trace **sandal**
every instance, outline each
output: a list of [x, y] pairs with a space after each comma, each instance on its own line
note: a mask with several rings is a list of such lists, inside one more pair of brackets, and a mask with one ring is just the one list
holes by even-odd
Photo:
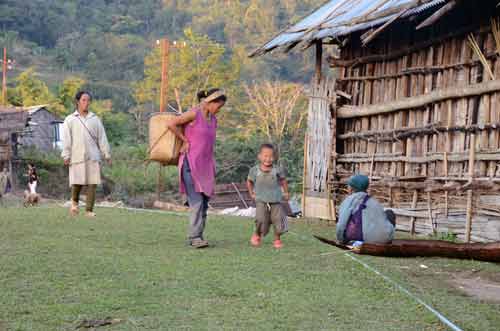
[[79, 212], [79, 210], [78, 205], [72, 204], [71, 208], [70, 209], [70, 215], [73, 216], [77, 216]]
[[255, 247], [256, 247], [260, 246], [261, 242], [261, 237], [258, 235], [257, 234], [253, 234], [250, 240], [251, 245]]
[[200, 238], [196, 238], [191, 240], [190, 245], [194, 248], [198, 249], [201, 248], [205, 248], [209, 246], [209, 245], [208, 241], [204, 240]]

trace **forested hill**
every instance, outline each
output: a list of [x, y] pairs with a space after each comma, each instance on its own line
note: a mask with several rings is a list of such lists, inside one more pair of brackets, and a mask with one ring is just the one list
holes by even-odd
[[143, 0], [29, 0], [1, 0], [0, 5], [1, 42], [8, 45], [20, 59], [22, 65], [38, 64], [36, 59], [25, 59], [27, 49], [15, 53], [23, 41], [33, 56], [50, 56], [49, 67], [70, 72], [84, 73], [88, 79], [99, 81], [134, 81], [142, 78], [144, 58], [156, 39], [167, 36], [172, 40], [184, 38], [184, 29], [189, 28], [196, 33], [206, 35], [212, 40], [224, 45], [228, 51], [226, 58], [234, 55], [241, 68], [241, 77], [249, 81], [264, 78], [277, 78], [287, 80], [304, 80], [303, 71], [297, 67], [297, 59], [290, 60], [290, 56], [252, 60], [246, 58], [247, 53], [268, 39], [291, 21], [296, 21], [324, 1], [322, 0]]
[[[197, 90], [216, 86], [225, 89], [230, 99], [220, 116], [220, 129], [218, 133], [218, 179], [224, 182], [244, 180], [255, 159], [256, 150], [261, 142], [274, 142], [281, 152], [281, 161], [288, 160], [291, 177], [301, 184], [302, 147], [306, 108], [302, 83], [310, 81], [312, 62], [311, 50], [249, 59], [248, 54], [290, 23], [295, 22], [322, 4], [326, 0], [0, 0], [0, 47], [7, 47], [9, 59], [16, 60], [8, 72], [8, 103], [17, 106], [49, 105], [49, 109], [63, 117], [74, 109], [73, 98], [76, 91], [83, 88], [93, 93], [92, 110], [102, 117], [112, 144], [123, 149], [124, 160], [137, 154], [137, 160], [146, 158], [148, 114], [158, 110], [159, 97], [161, 58], [157, 40], [166, 37], [187, 47], [172, 47], [169, 58], [167, 98], [177, 107], [176, 91], [184, 110], [194, 103]], [[124, 169], [123, 178], [128, 180], [133, 177]], [[139, 152], [135, 154], [131, 146], [139, 148]], [[138, 185], [128, 185], [135, 189]]]

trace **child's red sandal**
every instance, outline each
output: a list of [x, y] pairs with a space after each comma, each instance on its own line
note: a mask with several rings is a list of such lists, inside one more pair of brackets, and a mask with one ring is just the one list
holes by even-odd
[[274, 248], [279, 249], [281, 249], [283, 246], [282, 242], [280, 241], [282, 240], [275, 240], [273, 244]]
[[256, 247], [260, 246], [261, 240], [260, 236], [259, 236], [255, 234], [253, 234], [251, 238], [250, 242], [252, 246]]

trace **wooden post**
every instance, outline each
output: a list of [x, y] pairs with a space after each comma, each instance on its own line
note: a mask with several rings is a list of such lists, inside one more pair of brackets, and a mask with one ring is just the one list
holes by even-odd
[[374, 168], [375, 162], [375, 156], [377, 152], [378, 143], [378, 139], [375, 144], [375, 148], [372, 154], [372, 155], [369, 172], [369, 179], [370, 183], [371, 183], [373, 175]]
[[[413, 236], [415, 233], [415, 225], [416, 217], [414, 216], [412, 216], [410, 220], [410, 232]], [[418, 192], [416, 189], [413, 193], [413, 198], [411, 207], [414, 209], [416, 208], [418, 200]]]
[[6, 77], [7, 69], [7, 50], [5, 46], [3, 49], [3, 62], [2, 69], [3, 67], [2, 78], [2, 103], [3, 105], [7, 105], [7, 87], [6, 83], [7, 75]]
[[329, 159], [329, 166], [327, 167], [328, 171], [327, 182], [326, 188], [328, 192], [329, 216], [331, 221], [336, 221], [336, 204], [335, 197], [333, 194], [331, 185], [328, 185], [331, 183], [331, 179], [334, 179], [336, 175], [337, 161], [337, 151], [336, 147], [337, 141], [337, 129], [336, 104], [337, 94], [335, 93], [336, 81], [334, 80], [332, 84], [332, 97], [330, 106], [331, 108], [331, 153]]
[[323, 52], [322, 41], [320, 41], [322, 40], [316, 41], [316, 60], [315, 73], [317, 81], [317, 84], [320, 84], [322, 79], [322, 62]]
[[470, 242], [471, 238], [472, 218], [473, 207], [472, 203], [473, 199], [473, 193], [472, 189], [468, 189], [470, 190], [467, 190], [467, 197], [466, 218], [466, 231], [465, 238], [466, 242]]
[[469, 181], [472, 181], [474, 176], [475, 161], [475, 157], [476, 151], [475, 153], [476, 145], [476, 135], [475, 133], [471, 133], [470, 137], [470, 141], [468, 170]]
[[[467, 196], [466, 219], [466, 229], [465, 236], [466, 242], [470, 242], [471, 238], [472, 223], [473, 211], [473, 192], [470, 188], [467, 192]], [[474, 177], [475, 159], [476, 141], [476, 137], [475, 133], [471, 133], [470, 138], [468, 173], [470, 183], [472, 183]]]
[[168, 88], [168, 62], [169, 46], [169, 42], [167, 38], [161, 39], [161, 54], [162, 62], [161, 77], [160, 100], [160, 112], [164, 112], [165, 110], [166, 101]]
[[306, 198], [307, 192], [306, 188], [307, 180], [307, 168], [308, 144], [308, 140], [307, 131], [304, 137], [304, 146], [303, 167], [303, 180], [302, 201], [302, 216], [306, 218]]
[[163, 170], [164, 166], [160, 163], [159, 164], [158, 174], [157, 181], [157, 201], [160, 201], [161, 197], [161, 194], [163, 190]]
[[[449, 214], [449, 192], [447, 191], [445, 191], [445, 198], [444, 213], [447, 218]], [[444, 163], [443, 161], [444, 167], [444, 173], [445, 177], [448, 177], [448, 153], [446, 152], [444, 152]]]
[[434, 222], [432, 211], [432, 199], [431, 192], [427, 192], [427, 197], [428, 215], [429, 221], [432, 231], [433, 234], [437, 233], [436, 232], [436, 228]]
[[[160, 40], [161, 50], [162, 65], [161, 72], [160, 100], [160, 105], [159, 112], [165, 112], [166, 101], [168, 88], [168, 62], [169, 44], [169, 40], [166, 38]], [[158, 174], [157, 181], [157, 201], [160, 201], [161, 195], [162, 190], [163, 192], [163, 165], [159, 164]]]
[[181, 103], [180, 98], [179, 92], [177, 88], [174, 89], [177, 104], [178, 108], [178, 112], [181, 113], [183, 112]]

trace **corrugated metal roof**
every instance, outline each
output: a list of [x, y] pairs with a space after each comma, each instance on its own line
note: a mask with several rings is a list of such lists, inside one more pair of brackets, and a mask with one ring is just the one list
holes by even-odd
[[41, 105], [37, 105], [28, 107], [24, 107], [24, 110], [28, 112], [31, 116], [32, 115], [38, 111], [49, 106], [49, 104], [43, 104]]
[[283, 31], [251, 54], [250, 56], [255, 56], [263, 54], [277, 48], [283, 48], [292, 47], [298, 43], [309, 43], [315, 40], [327, 38], [334, 38], [347, 35], [353, 32], [372, 28], [381, 25], [395, 17], [403, 9], [409, 8], [401, 18], [418, 14], [432, 7], [443, 4], [450, 0], [423, 0], [419, 1], [413, 0], [330, 0], [315, 11], [297, 23]]

